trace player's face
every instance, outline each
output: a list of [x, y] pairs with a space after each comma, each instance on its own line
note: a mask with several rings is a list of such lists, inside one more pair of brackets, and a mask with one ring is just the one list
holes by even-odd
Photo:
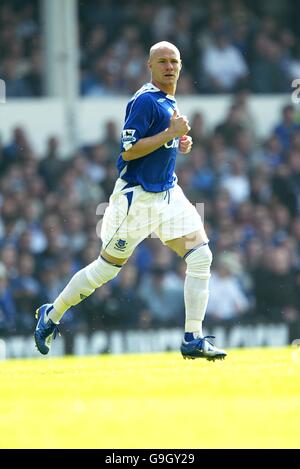
[[155, 51], [150, 58], [149, 63], [149, 67], [151, 71], [152, 77], [152, 82], [160, 88], [168, 90], [174, 88], [174, 92], [176, 87], [179, 76], [181, 68], [181, 60], [179, 54], [174, 50], [166, 48], [162, 48]]

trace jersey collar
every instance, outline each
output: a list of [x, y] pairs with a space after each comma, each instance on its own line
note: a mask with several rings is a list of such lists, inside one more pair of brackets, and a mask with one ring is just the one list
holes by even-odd
[[176, 101], [175, 97], [173, 95], [167, 94], [161, 90], [152, 83], [150, 81], [150, 83], [154, 90], [155, 90], [162, 93], [166, 96], [166, 98], [170, 99], [174, 101]]

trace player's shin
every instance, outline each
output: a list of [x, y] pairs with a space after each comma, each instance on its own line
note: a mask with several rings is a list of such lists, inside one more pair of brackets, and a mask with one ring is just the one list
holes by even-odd
[[49, 314], [49, 317], [53, 322], [58, 323], [66, 311], [72, 306], [76, 305], [89, 296], [98, 288], [102, 285], [115, 278], [121, 269], [121, 266], [117, 266], [109, 263], [100, 257], [99, 258], [75, 274], [61, 293], [53, 303], [54, 307]]
[[185, 310], [186, 314], [185, 325], [185, 333], [193, 333], [197, 336], [202, 337], [202, 324], [205, 314], [207, 306], [209, 294], [209, 288], [210, 268], [212, 260], [212, 255], [208, 245], [203, 245], [198, 248], [188, 253], [185, 258], [187, 265], [186, 277], [185, 281], [184, 290]]

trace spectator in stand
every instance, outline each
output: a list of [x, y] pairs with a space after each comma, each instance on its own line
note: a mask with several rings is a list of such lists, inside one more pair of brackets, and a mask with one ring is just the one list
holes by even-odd
[[41, 287], [35, 276], [35, 264], [34, 257], [27, 253], [25, 253], [20, 256], [19, 260], [18, 271], [19, 275], [12, 280], [11, 284], [13, 296], [15, 302], [17, 313], [16, 317], [18, 329], [30, 333], [34, 325], [34, 318], [32, 313], [38, 306], [41, 299]]
[[274, 128], [274, 133], [278, 138], [282, 146], [285, 151], [290, 149], [291, 144], [294, 137], [297, 133], [300, 133], [300, 123], [297, 123], [295, 119], [295, 110], [293, 105], [287, 103], [282, 109], [282, 119], [280, 123]]
[[292, 174], [291, 169], [288, 164], [281, 164], [272, 175], [271, 179], [271, 183], [273, 195], [275, 199], [280, 202], [287, 207], [292, 215], [295, 216], [298, 212], [298, 194], [295, 187], [293, 187], [291, 178]]
[[242, 117], [241, 108], [237, 104], [232, 104], [224, 121], [216, 126], [215, 132], [219, 137], [219, 135], [223, 138], [224, 142], [228, 147], [233, 146], [236, 137], [238, 133], [244, 129], [242, 121]]
[[287, 93], [290, 89], [290, 85], [285, 68], [283, 58], [283, 51], [281, 45], [277, 42], [262, 33], [260, 33], [255, 40], [255, 50], [251, 70], [251, 75], [252, 91], [255, 93]]
[[53, 136], [48, 138], [46, 154], [39, 164], [39, 172], [46, 184], [48, 189], [52, 190], [56, 188], [57, 183], [59, 176], [62, 172], [64, 164], [61, 158], [59, 151], [59, 140]]
[[183, 310], [184, 312], [184, 306], [182, 294], [182, 289], [179, 290], [170, 286], [167, 281], [167, 270], [161, 266], [153, 266], [151, 273], [146, 275], [141, 283], [139, 290], [139, 294], [146, 304], [150, 314], [149, 322], [151, 326], [160, 326], [160, 327], [181, 325]]
[[254, 140], [257, 132], [255, 119], [252, 110], [250, 109], [249, 102], [250, 90], [246, 87], [242, 87], [237, 90], [234, 96], [233, 101], [234, 105], [238, 106], [239, 112], [239, 120], [241, 125], [243, 129], [247, 129], [247, 130], [252, 138]]
[[191, 128], [190, 135], [191, 135], [193, 139], [194, 145], [201, 144], [207, 144], [207, 130], [205, 127], [205, 122], [203, 114], [199, 112], [197, 112], [192, 115], [191, 124]]
[[[228, 320], [235, 319], [246, 313], [250, 309], [250, 304], [237, 278], [234, 274], [236, 271], [241, 269], [241, 265], [235, 265], [239, 262], [234, 254], [227, 253], [219, 256], [216, 263], [216, 269], [212, 272], [210, 287], [210, 293], [207, 310], [208, 317], [214, 320]], [[219, 301], [221, 297], [223, 301]]]
[[6, 85], [6, 98], [16, 97], [14, 98], [31, 97], [31, 92], [30, 88], [23, 77], [19, 75], [17, 68], [17, 61], [13, 58], [7, 58], [2, 62], [1, 73], [1, 78], [5, 81]]
[[288, 65], [288, 74], [290, 78], [291, 81], [300, 77], [300, 47], [299, 42], [298, 44], [294, 46], [294, 56], [289, 58]]
[[236, 90], [241, 84], [246, 82], [246, 78], [248, 73], [248, 67], [242, 55], [239, 50], [230, 44], [230, 40], [228, 36], [225, 32], [220, 32], [215, 37], [214, 43], [206, 48], [203, 53], [203, 60], [202, 67], [207, 91], [211, 93], [221, 93], [230, 92]]
[[257, 304], [256, 305], [257, 312], [260, 317], [274, 321], [294, 321], [300, 318], [300, 310], [299, 297], [297, 290], [296, 278], [293, 272], [293, 266], [291, 257], [287, 249], [283, 247], [269, 247], [264, 256], [263, 262], [261, 266], [256, 269], [254, 276], [254, 292]]
[[250, 185], [249, 180], [247, 176], [246, 170], [246, 166], [245, 162], [241, 156], [236, 156], [230, 163], [230, 170], [227, 176], [222, 177], [220, 182], [220, 186], [226, 189], [230, 193], [231, 201], [235, 204], [240, 204], [244, 202], [249, 199], [250, 191]]
[[107, 153], [107, 158], [108, 160], [110, 156], [118, 154], [119, 148], [119, 139], [118, 130], [115, 122], [111, 120], [110, 120], [106, 122], [104, 133], [104, 137], [101, 141], [101, 148], [102, 146], [106, 149]]
[[0, 261], [0, 333], [5, 335], [11, 333], [15, 332], [16, 314], [16, 307], [11, 290], [8, 283], [7, 273], [5, 265]]

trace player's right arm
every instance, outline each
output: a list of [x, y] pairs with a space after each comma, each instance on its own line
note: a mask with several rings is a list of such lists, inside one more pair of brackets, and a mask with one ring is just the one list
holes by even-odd
[[170, 120], [170, 124], [168, 128], [161, 132], [149, 137], [143, 137], [148, 131], [153, 119], [153, 111], [151, 101], [147, 100], [147, 96], [142, 96], [137, 103], [134, 103], [127, 120], [125, 123], [125, 127], [122, 133], [122, 143], [124, 151], [122, 153], [122, 157], [124, 161], [131, 161], [146, 156], [174, 138], [184, 136], [190, 129], [190, 128], [187, 118], [184, 116], [179, 116], [175, 110]]

